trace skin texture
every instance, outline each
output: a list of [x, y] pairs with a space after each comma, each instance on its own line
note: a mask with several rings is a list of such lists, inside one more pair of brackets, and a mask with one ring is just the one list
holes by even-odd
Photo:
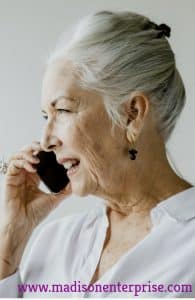
[[[114, 136], [111, 135], [111, 122], [105, 109], [102, 96], [93, 91], [88, 91], [80, 88], [77, 83], [77, 76], [74, 72], [72, 63], [66, 59], [58, 59], [46, 68], [43, 82], [42, 97], [42, 109], [47, 119], [42, 137], [41, 146], [46, 151], [54, 151], [57, 157], [74, 157], [80, 160], [79, 171], [70, 177], [72, 192], [80, 196], [92, 194], [103, 198], [107, 205], [107, 213], [109, 221], [109, 227], [99, 263], [92, 279], [91, 284], [102, 276], [125, 252], [134, 246], [148, 234], [151, 228], [150, 211], [156, 204], [165, 199], [192, 186], [191, 184], [177, 176], [171, 167], [167, 159], [164, 142], [157, 129], [155, 116], [148, 96], [139, 92], [132, 93], [123, 105], [123, 115], [127, 125], [124, 130], [115, 125]], [[136, 160], [129, 160], [128, 150], [133, 144], [138, 152]], [[59, 99], [55, 107], [50, 104], [52, 100]], [[71, 101], [59, 96], [69, 97], [75, 99]], [[68, 112], [59, 110], [70, 110]], [[131, 234], [128, 233], [131, 227]]]

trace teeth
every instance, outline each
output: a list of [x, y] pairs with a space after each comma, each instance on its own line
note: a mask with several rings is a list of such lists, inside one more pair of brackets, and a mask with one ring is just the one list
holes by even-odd
[[68, 170], [69, 169], [73, 166], [72, 165], [76, 163], [78, 161], [76, 160], [70, 160], [68, 161], [67, 161], [63, 164], [64, 168]]
[[68, 161], [63, 164], [63, 165], [65, 169], [68, 169], [72, 167], [72, 162]]

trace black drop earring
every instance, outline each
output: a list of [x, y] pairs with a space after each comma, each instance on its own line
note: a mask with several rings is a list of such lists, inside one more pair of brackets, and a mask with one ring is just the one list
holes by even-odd
[[129, 157], [131, 160], [135, 160], [136, 158], [136, 156], [138, 152], [136, 149], [132, 148], [128, 150], [129, 156]]

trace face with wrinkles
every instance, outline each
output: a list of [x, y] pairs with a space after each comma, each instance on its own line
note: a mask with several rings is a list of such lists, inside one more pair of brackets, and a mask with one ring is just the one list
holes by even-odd
[[42, 109], [43, 115], [46, 119], [42, 139], [42, 147], [47, 151], [53, 150], [58, 158], [56, 159], [69, 157], [78, 159], [80, 162], [77, 171], [73, 174], [69, 176], [73, 193], [82, 196], [93, 194], [99, 196], [104, 196], [117, 193], [123, 191], [123, 184], [125, 184], [124, 174], [127, 167], [127, 156], [128, 142], [123, 131], [115, 126], [115, 134], [111, 136], [111, 121], [105, 109], [101, 95], [93, 91], [87, 91], [80, 88], [77, 84], [76, 78], [72, 70], [71, 61], [58, 59], [48, 66], [43, 78], [42, 93]]

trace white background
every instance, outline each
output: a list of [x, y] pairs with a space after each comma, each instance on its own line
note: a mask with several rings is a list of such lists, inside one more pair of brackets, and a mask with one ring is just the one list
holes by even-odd
[[[195, 0], [119, 0], [79, 0], [56, 0], [0, 0], [0, 93], [0, 155], [4, 154], [7, 157], [24, 145], [35, 139], [39, 140], [43, 123], [40, 110], [41, 84], [46, 57], [53, 49], [61, 33], [65, 31], [80, 18], [88, 13], [102, 9], [125, 9], [144, 14], [157, 23], [166, 23], [172, 28], [170, 42], [176, 55], [177, 66], [184, 80], [187, 92], [187, 103], [179, 121], [176, 129], [168, 145], [172, 160], [183, 177], [195, 185], [195, 141], [194, 137], [195, 93], [195, 65], [194, 61], [195, 45], [194, 33], [195, 29]], [[93, 197], [80, 198], [73, 196], [65, 200], [60, 206], [49, 218], [54, 218], [92, 207], [97, 199]]]

